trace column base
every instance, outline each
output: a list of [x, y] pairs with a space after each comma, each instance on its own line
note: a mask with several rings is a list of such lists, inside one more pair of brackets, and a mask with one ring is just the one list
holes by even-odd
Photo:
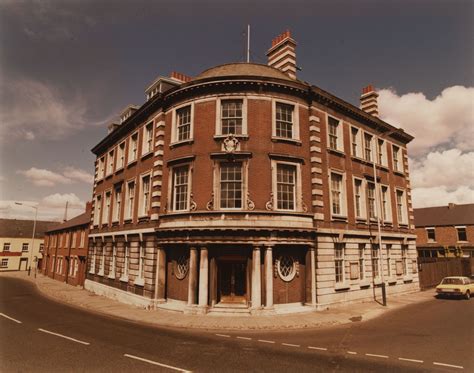
[[265, 309], [262, 307], [258, 307], [254, 308], [250, 308], [250, 313], [253, 315], [260, 315], [265, 313]]

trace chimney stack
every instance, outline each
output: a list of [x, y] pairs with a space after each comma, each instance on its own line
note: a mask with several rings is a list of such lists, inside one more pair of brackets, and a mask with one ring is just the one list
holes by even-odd
[[192, 77], [186, 75], [175, 71], [172, 71], [170, 78], [181, 83], [185, 83], [190, 81], [191, 79], [192, 81]]
[[296, 56], [295, 51], [296, 45], [296, 41], [292, 38], [289, 30], [287, 30], [272, 40], [272, 44], [271, 48], [267, 52], [268, 61], [268, 65], [275, 68], [279, 69], [290, 77], [296, 80], [296, 72], [297, 68], [296, 63]]
[[374, 116], [378, 117], [378, 104], [377, 99], [379, 95], [375, 91], [373, 86], [371, 85], [367, 85], [369, 86], [364, 87], [362, 91], [362, 96], [361, 94], [360, 101], [361, 103], [360, 108], [367, 113]]

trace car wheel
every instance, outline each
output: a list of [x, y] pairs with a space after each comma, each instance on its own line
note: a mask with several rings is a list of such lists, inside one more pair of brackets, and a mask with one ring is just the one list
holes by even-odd
[[470, 299], [470, 291], [468, 291], [470, 290], [466, 291], [465, 297], [467, 301], [468, 300]]

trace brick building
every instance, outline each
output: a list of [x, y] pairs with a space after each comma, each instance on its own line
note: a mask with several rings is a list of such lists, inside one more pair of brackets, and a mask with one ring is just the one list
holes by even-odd
[[45, 237], [45, 242], [44, 259], [42, 269], [42, 273], [52, 278], [75, 286], [84, 284], [88, 249], [88, 234], [91, 217], [91, 203], [86, 203], [86, 212], [60, 224], [57, 224], [46, 232]]
[[[26, 271], [30, 266], [34, 270], [40, 265], [43, 257], [44, 237], [45, 231], [52, 226], [57, 224], [57, 222], [47, 221], [36, 221], [36, 226], [34, 227], [35, 222], [32, 220], [0, 219], [0, 271], [17, 271], [22, 270]], [[33, 229], [35, 230], [34, 243], [32, 239]]]
[[458, 205], [451, 203], [447, 206], [442, 206], [414, 209], [415, 225], [417, 238], [416, 242], [419, 257], [426, 258], [444, 258], [467, 257], [474, 258], [474, 204], [470, 204]]
[[[213, 67], [192, 78], [177, 73], [157, 79], [146, 91], [147, 101], [141, 106], [128, 106], [117, 123], [109, 125], [109, 134], [92, 149], [97, 157], [89, 245], [88, 273], [85, 287], [97, 293], [142, 306], [172, 308], [188, 312], [284, 312], [301, 310], [306, 307], [323, 308], [331, 304], [374, 298], [374, 288], [386, 283], [388, 294], [418, 290], [415, 241], [406, 147], [413, 137], [377, 118], [377, 94], [370, 85], [363, 90], [360, 109], [315, 86], [296, 79], [295, 42], [288, 31], [274, 39], [268, 53], [268, 64], [234, 63]], [[380, 216], [382, 245], [377, 244], [377, 216]]]

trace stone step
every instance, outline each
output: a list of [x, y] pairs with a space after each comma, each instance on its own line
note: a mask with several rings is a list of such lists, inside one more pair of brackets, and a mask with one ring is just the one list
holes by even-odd
[[250, 315], [250, 309], [245, 305], [237, 305], [239, 304], [233, 305], [227, 305], [229, 304], [223, 305], [219, 304], [209, 309], [209, 314], [230, 315], [237, 315], [235, 314], [244, 315]]

